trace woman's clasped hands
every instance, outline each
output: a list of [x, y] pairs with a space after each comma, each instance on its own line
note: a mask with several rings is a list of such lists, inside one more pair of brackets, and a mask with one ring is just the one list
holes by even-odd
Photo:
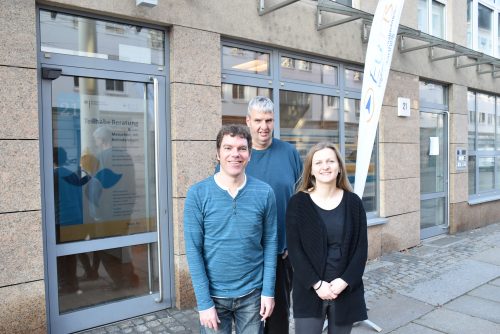
[[330, 282], [322, 281], [317, 282], [313, 287], [319, 297], [323, 300], [335, 300], [338, 296], [348, 285], [344, 280], [340, 278], [336, 278]]

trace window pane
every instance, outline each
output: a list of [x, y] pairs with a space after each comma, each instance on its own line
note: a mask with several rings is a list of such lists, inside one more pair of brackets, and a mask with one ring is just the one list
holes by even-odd
[[303, 159], [311, 146], [321, 141], [329, 141], [335, 143], [339, 143], [338, 123], [339, 115], [339, 98], [335, 97], [304, 93], [300, 92], [280, 91], [280, 121], [281, 139], [294, 144]]
[[418, 5], [418, 30], [419, 30], [426, 33], [429, 31], [428, 28], [428, 11], [427, 4], [428, 0], [419, 0]]
[[242, 49], [237, 47], [223, 46], [222, 67], [223, 69], [263, 75], [270, 75], [270, 54], [251, 50]]
[[308, 61], [304, 60], [287, 57], [281, 57], [281, 78], [286, 79], [297, 80], [323, 84], [334, 85], [338, 85], [338, 72], [337, 67]]
[[134, 62], [147, 64], [164, 65], [164, 32], [144, 27], [127, 24], [123, 24], [65, 14], [53, 11], [40, 10], [40, 19], [41, 52], [46, 52], [88, 57]]
[[478, 128], [477, 149], [480, 150], [495, 150], [495, 126], [494, 122], [495, 114], [495, 98], [496, 97], [484, 94], [478, 93], [476, 94], [477, 104], [477, 124]]
[[496, 169], [495, 174], [495, 182], [496, 184], [495, 189], [500, 190], [500, 157], [496, 157], [495, 160], [496, 161], [495, 165]]
[[436, 1], [432, 1], [432, 34], [437, 37], [444, 38], [444, 26], [445, 8], [444, 4], [442, 4]]
[[262, 88], [250, 86], [223, 83], [221, 88], [222, 108], [222, 124], [241, 124], [246, 125], [246, 119], [248, 103], [254, 96], [264, 96], [272, 99], [272, 90], [267, 88]]
[[468, 147], [469, 151], [475, 151], [476, 128], [476, 94], [472, 92], [469, 91], [467, 96], [468, 100]]
[[[355, 179], [355, 173], [358, 135], [360, 108], [360, 100], [344, 98], [344, 113], [345, 135], [345, 162], [349, 180], [354, 187]], [[377, 154], [377, 148], [374, 147], [371, 158], [363, 196], [363, 203], [367, 212], [376, 211], [377, 182], [377, 172], [376, 168]]]
[[489, 191], [494, 189], [495, 182], [494, 181], [494, 157], [481, 157], [478, 159], [479, 171], [479, 192]]
[[483, 5], [478, 4], [478, 50], [488, 54], [492, 54], [492, 10]]
[[52, 120], [54, 177], [54, 203], [57, 244], [61, 243], [156, 231], [154, 140], [154, 126], [149, 108], [153, 95], [152, 86], [144, 83], [127, 81], [123, 82], [125, 94], [109, 95], [106, 90], [106, 79], [79, 77], [79, 89], [75, 90], [74, 77], [63, 75], [52, 81]]
[[446, 101], [445, 100], [445, 87], [437, 84], [420, 81], [420, 103], [424, 103], [439, 104], [444, 105]]
[[474, 156], [469, 155], [468, 160], [468, 191], [469, 195], [477, 194], [476, 193], [476, 157]]
[[445, 223], [445, 199], [441, 197], [441, 198], [426, 200], [421, 201], [421, 228], [427, 228], [442, 225]]
[[500, 97], [497, 97], [496, 100], [496, 149], [499, 150], [500, 150]]
[[[421, 193], [431, 193], [444, 191], [445, 182], [445, 178], [444, 129], [443, 121], [445, 117], [441, 114], [437, 114], [422, 112], [420, 112], [420, 150], [421, 154], [420, 161], [420, 179]], [[430, 152], [431, 138], [437, 138], [438, 143], [437, 152]]]
[[352, 88], [360, 90], [362, 89], [363, 76], [363, 72], [361, 71], [353, 70], [349, 69], [345, 69], [345, 86], [349, 88]]
[[63, 256], [57, 257], [58, 293], [59, 310], [61, 314], [97, 305], [101, 305], [129, 298], [148, 295], [158, 290], [157, 254], [156, 244], [143, 244], [138, 245]]
[[467, 47], [472, 49], [473, 48], [472, 37], [472, 0], [467, 0]]

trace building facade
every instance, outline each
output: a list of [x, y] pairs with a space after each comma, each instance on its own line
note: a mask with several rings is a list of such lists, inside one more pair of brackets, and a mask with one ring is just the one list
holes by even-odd
[[[294, 143], [303, 157], [312, 144], [325, 139], [337, 144], [345, 158], [351, 183], [354, 179], [363, 67], [372, 18], [378, 1], [246, 0], [190, 1], [160, 0], [154, 5], [136, 4], [144, 1], [5, 0], [0, 3], [0, 118], [0, 291], [0, 332], [69, 333], [170, 307], [194, 307], [194, 298], [184, 249], [182, 211], [188, 186], [212, 174], [215, 166], [215, 136], [222, 123], [244, 122], [247, 101], [256, 95], [267, 95], [276, 103], [275, 137]], [[363, 199], [369, 218], [369, 258], [418, 245], [422, 239], [441, 234], [468, 230], [500, 221], [500, 0], [406, 0], [403, 11]]]

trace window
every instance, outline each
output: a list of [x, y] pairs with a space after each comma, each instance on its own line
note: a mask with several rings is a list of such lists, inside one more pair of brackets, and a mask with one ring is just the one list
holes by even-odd
[[124, 82], [121, 80], [116, 80], [106, 79], [105, 82], [106, 90], [109, 91], [120, 92], [124, 92]]
[[467, 46], [478, 51], [497, 57], [500, 57], [500, 1], [484, 0], [467, 0]]
[[[303, 159], [311, 146], [320, 141], [329, 141], [337, 144], [345, 158], [350, 182], [354, 182], [361, 90], [363, 75], [362, 69], [332, 61], [294, 54], [277, 49], [268, 49], [255, 46], [244, 45], [227, 41], [222, 44], [222, 86], [221, 90], [223, 123], [236, 123], [245, 124], [248, 100], [258, 95], [266, 96], [275, 101], [275, 136], [294, 145]], [[377, 148], [374, 147], [363, 199], [366, 211], [375, 216], [377, 209]]]
[[[146, 27], [112, 22], [40, 9], [39, 15], [40, 23], [40, 44], [42, 52], [121, 61], [164, 66], [165, 62], [165, 48], [164, 39], [166, 34], [162, 31]], [[95, 36], [88, 39], [95, 41], [92, 43], [80, 43], [81, 38], [90, 34]]]
[[445, 38], [445, 1], [427, 0], [419, 0], [418, 5], [418, 29], [424, 32], [440, 38]]
[[500, 96], [497, 96], [484, 93], [468, 91], [468, 125], [468, 138], [469, 160], [468, 171], [469, 199], [473, 201], [477, 200], [481, 201], [491, 198], [498, 198], [500, 195], [500, 160]]

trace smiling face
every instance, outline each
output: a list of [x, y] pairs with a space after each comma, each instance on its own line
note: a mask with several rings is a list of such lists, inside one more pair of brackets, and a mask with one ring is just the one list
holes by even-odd
[[339, 174], [340, 168], [339, 162], [336, 153], [332, 149], [328, 148], [324, 148], [314, 153], [312, 160], [311, 173], [315, 178], [316, 184], [322, 183], [325, 184], [336, 184], [336, 180]]
[[222, 139], [219, 151], [217, 153], [217, 157], [220, 163], [220, 172], [227, 176], [234, 178], [237, 178], [244, 175], [245, 168], [249, 161], [250, 155], [247, 139], [239, 136], [224, 135]]
[[246, 120], [247, 126], [249, 127], [252, 138], [253, 143], [253, 147], [258, 150], [263, 150], [270, 146], [272, 142], [273, 131], [274, 127], [274, 114], [271, 112], [262, 112], [253, 110], [247, 115]]

